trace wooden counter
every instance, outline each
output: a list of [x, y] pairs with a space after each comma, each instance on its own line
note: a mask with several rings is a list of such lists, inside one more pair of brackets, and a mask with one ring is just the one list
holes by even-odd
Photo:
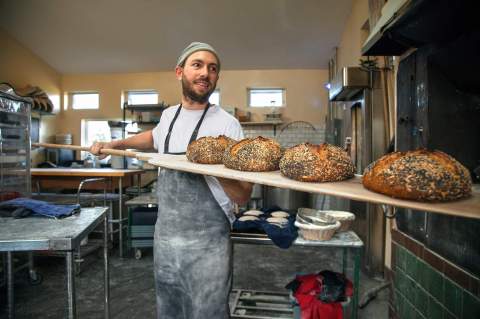
[[31, 176], [70, 176], [93, 177], [120, 177], [131, 176], [143, 173], [143, 170], [133, 169], [122, 169], [100, 168], [81, 168], [77, 169], [73, 168], [31, 168]]
[[[32, 168], [31, 171], [32, 180], [41, 184], [39, 185], [42, 189], [57, 189], [61, 188], [66, 189], [77, 189], [80, 181], [86, 178], [97, 178], [102, 177], [108, 179], [110, 192], [117, 188], [118, 182], [122, 178], [122, 187], [128, 187], [134, 185], [132, 177], [139, 176], [145, 172], [143, 170], [129, 169], [91, 168], [83, 168], [79, 169], [67, 168]], [[103, 183], [94, 183], [92, 184], [85, 185], [84, 189], [103, 189]], [[37, 186], [34, 183], [33, 187]]]

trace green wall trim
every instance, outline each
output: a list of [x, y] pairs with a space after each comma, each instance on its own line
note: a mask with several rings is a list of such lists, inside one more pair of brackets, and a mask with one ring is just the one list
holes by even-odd
[[480, 319], [480, 299], [461, 287], [402, 246], [396, 245], [395, 250], [395, 265], [393, 265], [394, 275], [394, 303], [396, 312], [400, 318], [459, 319]]

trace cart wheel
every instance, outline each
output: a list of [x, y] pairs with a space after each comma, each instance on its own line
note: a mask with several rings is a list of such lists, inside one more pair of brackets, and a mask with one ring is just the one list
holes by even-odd
[[136, 260], [140, 260], [142, 257], [142, 251], [139, 249], [135, 249], [135, 258]]
[[41, 284], [43, 280], [43, 276], [39, 273], [37, 271], [31, 270], [33, 271], [29, 271], [28, 280], [29, 284], [33, 286], [35, 286]]

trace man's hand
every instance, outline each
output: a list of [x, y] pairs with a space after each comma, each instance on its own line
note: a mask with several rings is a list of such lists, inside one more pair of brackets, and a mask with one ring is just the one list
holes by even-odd
[[90, 151], [88, 151], [94, 155], [98, 156], [100, 160], [105, 158], [109, 155], [107, 154], [101, 154], [100, 151], [102, 149], [113, 149], [114, 147], [114, 143], [112, 142], [95, 142], [94, 144], [90, 146]]
[[153, 148], [154, 146], [153, 138], [152, 133], [152, 129], [133, 136], [126, 139], [121, 139], [115, 140], [111, 142], [97, 142], [93, 144], [90, 148], [90, 152], [95, 155], [102, 159], [109, 155], [104, 154], [100, 154], [101, 149], [117, 149], [122, 150], [129, 149], [148, 150]]

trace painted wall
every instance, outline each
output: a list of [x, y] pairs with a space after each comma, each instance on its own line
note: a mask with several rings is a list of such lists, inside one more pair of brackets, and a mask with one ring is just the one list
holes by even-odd
[[[179, 103], [181, 89], [179, 82], [175, 80], [174, 72], [162, 72], [115, 74], [61, 75], [4, 31], [0, 29], [0, 81], [8, 82], [17, 87], [22, 87], [28, 84], [41, 87], [49, 96], [55, 105], [57, 115], [53, 117], [42, 116], [41, 124], [40, 141], [53, 141], [52, 136], [56, 133], [73, 133], [73, 144], [80, 144], [81, 132], [81, 119], [122, 119], [122, 95], [126, 90], [155, 89], [160, 93], [160, 99], [170, 104]], [[252, 112], [252, 121], [263, 121], [263, 115], [268, 109], [247, 108], [247, 88], [252, 87], [268, 88], [277, 87], [286, 89], [287, 106], [281, 109], [284, 122], [299, 120], [308, 121], [318, 127], [324, 127], [327, 101], [327, 91], [323, 88], [328, 79], [327, 70], [249, 70], [237, 71], [222, 70], [217, 87], [221, 93], [221, 104]], [[100, 95], [100, 110], [72, 110], [67, 100], [61, 97], [71, 91], [98, 91]]]
[[[369, 5], [368, 0], [353, 0], [352, 6], [352, 10], [348, 18], [343, 31], [340, 43], [338, 47], [337, 56], [337, 68], [339, 69], [345, 66], [355, 66], [359, 65], [359, 60], [362, 56], [361, 51], [363, 44], [368, 36]], [[391, 261], [392, 257], [391, 246], [391, 233], [392, 221], [387, 219], [385, 227], [385, 234], [384, 263], [387, 268], [391, 268]]]
[[361, 29], [366, 22], [368, 26], [369, 11], [368, 0], [353, 0], [352, 5], [352, 10], [348, 18], [343, 31], [340, 43], [338, 47], [338, 54], [337, 58], [338, 68], [346, 66], [356, 66], [359, 64], [359, 60], [361, 56], [361, 48], [368, 35], [368, 31]]
[[[257, 121], [263, 120], [263, 115], [267, 110], [260, 110], [256, 108], [247, 108], [247, 88], [252, 87], [277, 88], [285, 88], [287, 105], [281, 110], [284, 121], [288, 122], [298, 120], [308, 121], [314, 124], [324, 126], [327, 104], [327, 92], [324, 86], [328, 78], [328, 70], [259, 70], [237, 71], [223, 70], [220, 74], [220, 78], [216, 88], [220, 88], [221, 100], [221, 105], [235, 107], [243, 110], [253, 111], [252, 120]], [[97, 91], [100, 95], [100, 108], [96, 110], [73, 110], [66, 102], [62, 111], [61, 121], [57, 123], [56, 133], [74, 133], [74, 143], [80, 143], [81, 135], [81, 119], [109, 119], [113, 120], [122, 118], [122, 94], [127, 90], [154, 89], [159, 92], [159, 99], [171, 105], [176, 104], [180, 101], [181, 91], [180, 83], [176, 80], [174, 72], [166, 72], [111, 74], [65, 75], [61, 78], [62, 89], [64, 93], [79, 91]]]
[[[7, 82], [17, 88], [24, 87], [28, 85], [38, 86], [46, 92], [52, 101], [57, 111], [60, 109], [60, 97], [61, 91], [60, 78], [60, 74], [42, 60], [32, 52], [26, 48], [0, 28], [0, 82]], [[56, 116], [42, 116], [40, 124], [40, 141], [47, 141], [55, 132]], [[32, 154], [32, 159], [34, 163], [43, 160], [42, 154], [35, 151]]]

